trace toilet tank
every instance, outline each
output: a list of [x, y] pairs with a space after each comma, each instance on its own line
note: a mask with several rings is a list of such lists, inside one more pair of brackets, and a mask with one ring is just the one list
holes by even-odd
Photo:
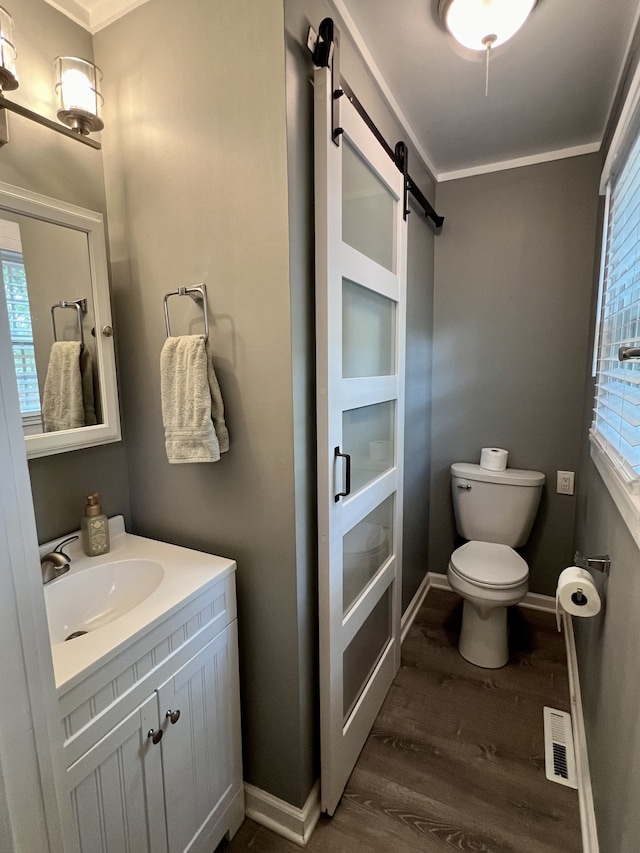
[[546, 475], [541, 472], [508, 468], [503, 471], [493, 471], [481, 468], [479, 464], [465, 463], [454, 463], [451, 467], [451, 477], [453, 501], [457, 530], [465, 539], [497, 543], [515, 547], [523, 546], [527, 540], [537, 512]]

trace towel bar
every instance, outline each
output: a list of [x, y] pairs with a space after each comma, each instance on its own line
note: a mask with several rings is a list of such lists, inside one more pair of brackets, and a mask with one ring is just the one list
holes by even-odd
[[202, 308], [204, 315], [204, 327], [205, 339], [208, 340], [209, 336], [208, 304], [207, 300], [206, 283], [202, 283], [191, 287], [180, 287], [175, 291], [165, 294], [163, 302], [167, 337], [171, 337], [170, 324], [168, 308], [168, 299], [172, 296], [188, 296], [194, 300], [198, 304], [202, 303]]
[[51, 312], [53, 335], [54, 342], [58, 342], [55, 321], [55, 309], [71, 308], [77, 311], [77, 319], [81, 345], [84, 347], [84, 336], [82, 319], [82, 315], [87, 313], [87, 301], [85, 297], [74, 301], [67, 301], [63, 300], [51, 306]]

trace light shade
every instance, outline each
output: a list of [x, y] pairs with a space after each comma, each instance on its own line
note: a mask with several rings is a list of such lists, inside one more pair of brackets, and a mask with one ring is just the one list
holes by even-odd
[[57, 57], [54, 64], [56, 71], [56, 90], [58, 98], [58, 107], [57, 116], [64, 123], [80, 134], [86, 135], [91, 132], [101, 130], [104, 126], [100, 113], [102, 108], [103, 99], [99, 89], [102, 78], [102, 73], [99, 68], [89, 61], [74, 57]]
[[12, 17], [4, 8], [0, 6], [0, 89], [5, 90], [13, 90], [18, 88], [18, 81], [16, 71], [16, 52], [13, 41], [13, 36], [14, 22]]
[[440, 0], [438, 10], [444, 25], [459, 43], [472, 50], [484, 51], [489, 43], [492, 48], [505, 42], [519, 30], [536, 4], [537, 0]]

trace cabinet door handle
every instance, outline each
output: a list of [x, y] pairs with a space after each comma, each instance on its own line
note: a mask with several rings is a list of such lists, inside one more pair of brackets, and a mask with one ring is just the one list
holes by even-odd
[[168, 710], [166, 713], [166, 718], [170, 720], [171, 724], [175, 724], [179, 720], [181, 712], [178, 710], [174, 711]]
[[163, 736], [163, 730], [161, 729], [156, 730], [150, 729], [147, 736], [152, 739], [152, 742], [154, 745], [159, 743]]

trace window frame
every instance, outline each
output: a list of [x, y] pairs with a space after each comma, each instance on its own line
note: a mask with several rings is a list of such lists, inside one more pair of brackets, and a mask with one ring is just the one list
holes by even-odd
[[[602, 315], [605, 304], [607, 249], [610, 221], [611, 188], [626, 163], [626, 155], [640, 134], [640, 63], [636, 69], [608, 151], [601, 177], [600, 194], [605, 196], [605, 208], [602, 235], [602, 243], [593, 358], [592, 374], [597, 380], [598, 356], [602, 332]], [[623, 476], [608, 451], [609, 444], [603, 436], [595, 430], [592, 422], [589, 434], [591, 458], [620, 514], [636, 543], [640, 548], [640, 495], [633, 493], [632, 487]], [[597, 389], [594, 389], [594, 407]]]

